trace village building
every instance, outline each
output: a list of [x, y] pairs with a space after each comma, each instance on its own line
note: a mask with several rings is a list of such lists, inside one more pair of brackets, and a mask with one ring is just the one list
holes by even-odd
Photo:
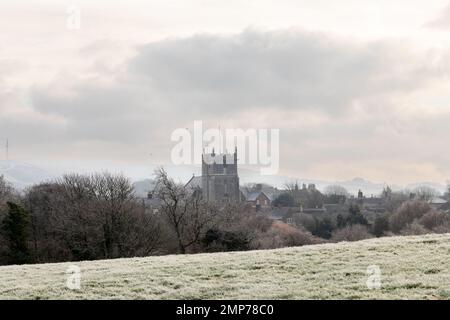
[[244, 189], [245, 190], [241, 190], [241, 192], [246, 202], [253, 210], [257, 212], [261, 211], [265, 211], [271, 208], [271, 199], [262, 188], [262, 184], [257, 184], [255, 190], [248, 191]]

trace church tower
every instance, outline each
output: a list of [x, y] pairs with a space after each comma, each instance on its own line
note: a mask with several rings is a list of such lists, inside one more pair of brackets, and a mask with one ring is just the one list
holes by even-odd
[[240, 201], [239, 179], [238, 175], [237, 156], [237, 148], [235, 148], [234, 154], [216, 154], [213, 148], [212, 154], [202, 154], [202, 192], [207, 201], [216, 202], [231, 202]]

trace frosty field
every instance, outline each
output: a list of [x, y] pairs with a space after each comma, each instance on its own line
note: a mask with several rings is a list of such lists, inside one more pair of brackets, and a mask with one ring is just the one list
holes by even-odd
[[[330, 244], [264, 251], [156, 257], [84, 262], [0, 267], [0, 299], [7, 299], [450, 299], [450, 234], [406, 237], [383, 238], [351, 243]], [[81, 287], [78, 291], [66, 288], [66, 269], [75, 264], [81, 268]], [[369, 289], [366, 284], [368, 277], [367, 268], [372, 265], [379, 266], [381, 273], [381, 289]]]

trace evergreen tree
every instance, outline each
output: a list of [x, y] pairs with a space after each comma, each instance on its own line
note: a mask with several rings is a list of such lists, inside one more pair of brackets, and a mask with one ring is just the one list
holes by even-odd
[[273, 201], [273, 205], [276, 207], [292, 207], [296, 204], [295, 203], [293, 196], [287, 193], [282, 193]]
[[384, 233], [384, 232], [389, 230], [389, 220], [387, 216], [383, 215], [379, 216], [377, 216], [374, 222], [373, 229], [373, 234], [377, 237], [381, 237]]
[[4, 219], [2, 227], [8, 244], [9, 254], [12, 263], [17, 264], [22, 264], [30, 261], [30, 256], [27, 245], [29, 219], [28, 212], [20, 206], [11, 202], [7, 202], [8, 209], [8, 213]]
[[336, 219], [337, 223], [337, 227], [340, 228], [342, 228], [346, 226], [347, 225], [347, 221], [345, 217], [341, 214], [338, 214]]
[[326, 217], [321, 219], [315, 218], [316, 226], [315, 231], [314, 229], [313, 235], [326, 239], [330, 239], [331, 238], [333, 229], [334, 229], [333, 224], [330, 218]]
[[358, 205], [351, 205], [349, 209], [349, 215], [347, 219], [347, 224], [351, 225], [358, 224], [364, 225], [368, 225], [368, 221], [367, 220], [363, 215]]

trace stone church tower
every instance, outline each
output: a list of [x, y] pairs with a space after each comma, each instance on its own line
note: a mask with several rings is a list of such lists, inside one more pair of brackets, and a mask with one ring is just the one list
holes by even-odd
[[202, 155], [202, 168], [201, 187], [203, 194], [207, 201], [218, 202], [235, 202], [240, 201], [240, 196], [239, 181], [237, 165], [237, 149], [236, 147], [234, 154], [216, 154], [214, 151], [210, 154], [206, 154]]

